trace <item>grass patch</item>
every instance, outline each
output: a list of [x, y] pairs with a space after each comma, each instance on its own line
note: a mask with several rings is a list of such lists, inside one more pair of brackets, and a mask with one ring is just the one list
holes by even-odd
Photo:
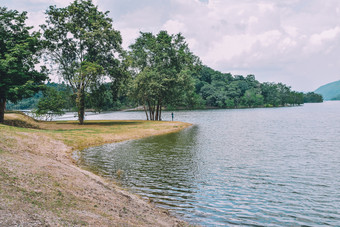
[[[100, 222], [102, 218], [114, 220], [119, 217], [115, 211], [104, 207], [111, 207], [105, 203], [102, 204], [96, 200], [96, 190], [86, 189], [88, 185], [87, 179], [82, 179], [80, 175], [72, 175], [72, 173], [78, 174], [78, 170], [66, 167], [74, 164], [67, 159], [72, 150], [81, 150], [88, 147], [132, 139], [134, 139], [174, 132], [189, 126], [191, 124], [176, 122], [138, 121], [134, 120], [114, 121], [86, 121], [84, 125], [80, 125], [75, 121], [50, 122], [36, 121], [22, 114], [12, 113], [5, 115], [5, 119], [14, 122], [22, 122], [13, 126], [0, 124], [0, 154], [7, 153], [0, 158], [0, 194], [4, 202], [2, 207], [8, 207], [16, 212], [22, 210], [31, 214], [47, 213], [52, 217], [58, 217], [57, 224], [66, 226], [79, 225], [88, 225], [91, 218], [84, 220], [84, 216], [74, 211], [87, 211], [103, 218], [95, 216]], [[122, 199], [124, 203], [119, 210], [125, 216], [130, 215], [131, 206], [125, 208], [126, 204]], [[97, 182], [88, 188], [102, 189], [101, 184]], [[80, 180], [75, 184], [69, 184], [77, 176]], [[75, 192], [85, 190], [85, 196]], [[39, 215], [38, 219], [44, 223], [45, 219]], [[106, 201], [117, 201], [110, 198]], [[70, 171], [67, 175], [62, 171]], [[118, 177], [123, 173], [117, 172]], [[92, 172], [96, 172], [95, 168], [91, 170]]]
[[151, 121], [121, 120], [123, 121], [116, 120], [110, 121], [104, 120], [86, 121], [84, 125], [80, 125], [75, 121], [49, 122], [35, 121], [26, 116], [20, 115], [10, 114], [10, 117], [16, 121], [27, 121], [33, 125], [34, 123], [34, 127], [25, 127], [30, 124], [21, 124], [20, 127], [6, 126], [0, 128], [0, 132], [3, 131], [15, 133], [32, 133], [50, 137], [50, 138], [63, 141], [66, 145], [71, 146], [74, 150], [88, 148], [86, 147], [101, 145], [105, 143], [111, 143], [130, 139], [134, 139], [166, 133], [177, 131], [191, 124], [189, 124], [178, 122], [167, 122]]
[[[76, 206], [76, 198], [71, 195], [65, 195], [65, 194], [60, 187], [60, 184], [52, 179], [48, 179], [42, 175], [32, 174], [26, 174], [19, 177], [15, 176], [14, 173], [5, 168], [0, 168], [0, 181], [3, 185], [0, 184], [0, 193], [2, 197], [7, 199], [8, 201], [12, 201], [18, 204], [24, 203], [27, 204], [31, 204], [33, 207], [44, 210], [49, 210], [54, 212], [58, 212], [67, 213], [71, 208]], [[28, 185], [29, 182], [34, 182], [33, 187], [32, 184]], [[36, 187], [37, 184], [40, 187]]]

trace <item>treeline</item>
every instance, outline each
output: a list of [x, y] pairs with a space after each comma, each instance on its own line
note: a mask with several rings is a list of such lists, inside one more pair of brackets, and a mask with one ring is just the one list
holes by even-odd
[[[44, 97], [43, 93], [44, 92], [40, 91], [36, 93], [33, 96], [29, 98], [23, 99], [15, 103], [10, 101], [7, 101], [6, 108], [9, 110], [29, 110], [36, 109], [38, 105], [39, 100]], [[64, 82], [60, 84], [56, 83], [52, 83], [48, 82], [45, 88], [43, 88], [44, 90], [49, 89], [49, 88], [54, 89], [59, 92], [62, 96], [62, 98], [65, 102], [62, 108], [66, 110], [66, 111], [70, 111], [74, 110], [74, 101], [72, 97], [72, 91], [69, 86], [67, 86]]]
[[[254, 75], [243, 76], [239, 75], [234, 76], [229, 73], [222, 73], [203, 65], [198, 74], [192, 75], [194, 83], [194, 91], [188, 95], [175, 105], [166, 105], [165, 108], [171, 109], [182, 108], [193, 109], [216, 108], [231, 108], [274, 107], [292, 105], [300, 105], [304, 103], [323, 102], [322, 96], [313, 92], [304, 93], [300, 92], [292, 91], [289, 86], [281, 83], [268, 83], [270, 82], [261, 83], [255, 79]], [[133, 78], [117, 93], [113, 92], [112, 83], [104, 83], [97, 87], [91, 88], [86, 94], [85, 99], [86, 109], [98, 112], [114, 110], [118, 110], [137, 107], [138, 103], [133, 95], [131, 94]], [[47, 83], [45, 87], [56, 89], [64, 101], [63, 109], [67, 111], [76, 111], [75, 95], [72, 91], [71, 87], [64, 83], [59, 84], [55, 83]], [[40, 91], [30, 98], [22, 100], [16, 104], [10, 102], [6, 105], [8, 109], [36, 109], [40, 99], [43, 97], [43, 92]], [[56, 95], [54, 95], [53, 99], [56, 99]]]
[[305, 94], [304, 95], [304, 103], [320, 103], [324, 101], [323, 96], [319, 94], [313, 92], [309, 92]]
[[245, 77], [241, 75], [236, 75], [234, 76], [229, 73], [222, 73], [207, 67], [203, 67], [196, 81], [196, 93], [201, 100], [199, 103], [204, 106], [212, 107], [227, 108], [254, 107], [273, 107], [291, 105], [299, 105], [304, 103], [304, 94], [300, 92], [292, 91], [290, 87], [281, 83], [268, 83], [270, 82], [261, 83], [255, 79], [255, 75], [249, 75]]
[[[62, 99], [63, 103], [60, 109], [67, 111], [71, 111], [76, 112], [77, 108], [75, 100], [76, 96], [72, 90], [70, 86], [63, 82], [61, 83], [48, 82], [44, 88], [33, 96], [29, 98], [24, 99], [15, 103], [8, 101], [6, 105], [8, 110], [34, 110], [38, 109], [39, 102], [44, 98], [47, 98], [51, 100]], [[90, 89], [85, 96], [85, 108], [92, 111], [99, 112], [113, 110], [119, 110], [127, 108], [134, 107], [135, 103], [127, 96], [127, 94], [115, 96], [110, 83], [104, 83], [98, 87]], [[39, 108], [42, 109], [43, 107]]]
[[[36, 108], [35, 114], [61, 114], [66, 110], [77, 111], [79, 123], [84, 124], [85, 109], [91, 109], [97, 111], [118, 109], [138, 106], [142, 106], [148, 120], [162, 120], [162, 109], [185, 108], [217, 108], [263, 107], [294, 105], [299, 105], [312, 98], [305, 98], [303, 93], [292, 91], [289, 86], [279, 83], [261, 83], [255, 79], [254, 75], [242, 76], [219, 72], [202, 65], [200, 59], [192, 53], [182, 34], [170, 34], [166, 31], [161, 31], [156, 34], [148, 32], [141, 32], [135, 42], [129, 46], [129, 50], [124, 50], [122, 46], [122, 38], [120, 32], [114, 29], [112, 19], [108, 16], [108, 12], [102, 12], [95, 6], [91, 0], [75, 0], [63, 9], [51, 5], [45, 12], [45, 23], [39, 26], [40, 31], [30, 32], [32, 28], [26, 25], [27, 13], [0, 7], [0, 123], [4, 122], [4, 108], [11, 109], [29, 109]], [[63, 82], [62, 84], [48, 83], [48, 76], [50, 72], [57, 73]], [[40, 71], [35, 67], [43, 57], [49, 64], [41, 65]]]

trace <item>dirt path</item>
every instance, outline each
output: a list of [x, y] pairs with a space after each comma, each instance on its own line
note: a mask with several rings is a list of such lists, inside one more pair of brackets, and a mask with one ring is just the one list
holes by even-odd
[[[55, 139], [61, 136], [54, 132], [35, 129], [26, 129], [0, 125], [0, 226], [123, 226], [187, 226], [187, 224], [173, 217], [165, 210], [158, 208], [146, 201], [120, 188], [115, 184], [77, 166], [70, 157], [70, 153], [74, 150], [74, 146], [66, 145], [62, 139]], [[176, 127], [173, 125], [163, 130], [154, 130], [153, 135], [175, 131], [189, 125], [178, 123]], [[115, 139], [115, 134], [111, 134], [110, 141], [125, 139], [124, 133], [117, 134]], [[151, 136], [149, 128], [139, 128], [132, 131], [141, 130], [142, 135]], [[140, 134], [135, 132], [136, 139]], [[131, 135], [130, 130], [126, 135]], [[99, 142], [103, 140], [93, 140]]]

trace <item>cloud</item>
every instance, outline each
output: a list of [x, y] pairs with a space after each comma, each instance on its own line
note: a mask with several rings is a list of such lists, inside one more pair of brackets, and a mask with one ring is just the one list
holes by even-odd
[[184, 23], [174, 20], [171, 19], [167, 21], [162, 27], [162, 29], [167, 30], [169, 33], [173, 34], [182, 33], [187, 31], [186, 25]]
[[124, 28], [119, 30], [121, 34], [122, 37], [124, 37], [123, 42], [123, 47], [124, 49], [128, 49], [129, 45], [130, 45], [135, 42], [136, 39], [139, 35], [139, 30], [135, 28]]
[[310, 43], [313, 45], [321, 45], [325, 42], [334, 40], [338, 35], [340, 32], [340, 27], [338, 26], [334, 27], [336, 28], [326, 30], [321, 32], [322, 33], [313, 34], [310, 38]]
[[327, 54], [335, 50], [336, 45], [339, 45], [340, 31], [340, 27], [336, 25], [336, 27], [322, 31], [317, 33], [311, 34], [306, 44], [303, 49], [304, 53], [309, 56], [315, 54]]
[[29, 20], [27, 21], [27, 25], [35, 27], [32, 29], [38, 31], [39, 29], [39, 25], [43, 24], [45, 20], [45, 11], [41, 10], [42, 11], [29, 12], [27, 16], [28, 16]]
[[[314, 86], [340, 79], [339, 67], [340, 63], [340, 0], [287, 0], [283, 1], [261, 0], [172, 0], [96, 0], [100, 10], [104, 11], [109, 10], [114, 22], [114, 28], [121, 31], [126, 49], [139, 35], [139, 31], [156, 33], [160, 30], [165, 29], [172, 33], [182, 32], [192, 51], [202, 59], [203, 63], [223, 72], [252, 73], [261, 81], [273, 81], [286, 83], [298, 90], [311, 90], [317, 88]], [[43, 13], [51, 3], [63, 7], [69, 4], [70, 0], [16, 0], [8, 1], [0, 0], [1, 5], [5, 5], [11, 8], [29, 11], [30, 23], [35, 25], [43, 22]]]

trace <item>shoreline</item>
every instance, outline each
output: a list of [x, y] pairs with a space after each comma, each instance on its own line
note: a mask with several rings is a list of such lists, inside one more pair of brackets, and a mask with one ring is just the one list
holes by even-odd
[[134, 226], [188, 226], [189, 224], [169, 214], [167, 210], [160, 208], [119, 186], [112, 181], [80, 167], [72, 157], [74, 151], [97, 145], [147, 137], [179, 131], [190, 126], [191, 124], [179, 122], [114, 121], [87, 121], [87, 125], [83, 126], [77, 125], [72, 122], [38, 122], [24, 115], [12, 114], [6, 114], [7, 123], [18, 124], [25, 128], [0, 125], [0, 190], [0, 225], [21, 225], [30, 226], [34, 225], [109, 226], [115, 225]]

